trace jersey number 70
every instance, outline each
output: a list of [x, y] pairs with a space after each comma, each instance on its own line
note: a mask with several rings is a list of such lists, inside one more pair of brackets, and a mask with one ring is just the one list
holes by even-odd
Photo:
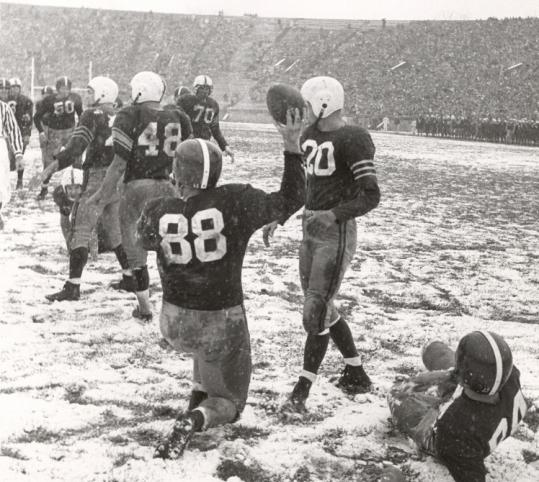
[[227, 251], [226, 237], [222, 233], [224, 222], [222, 214], [217, 208], [210, 208], [196, 213], [191, 219], [191, 231], [196, 237], [192, 245], [186, 238], [189, 232], [189, 220], [182, 214], [164, 214], [159, 221], [159, 233], [162, 239], [160, 244], [168, 264], [187, 264], [193, 259], [193, 250], [197, 259], [202, 262], [211, 262], [223, 258]]

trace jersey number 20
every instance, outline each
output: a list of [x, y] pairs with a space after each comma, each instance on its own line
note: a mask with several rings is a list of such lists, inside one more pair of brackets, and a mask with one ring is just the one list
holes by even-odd
[[318, 145], [316, 141], [312, 139], [307, 139], [302, 145], [302, 150], [307, 153], [306, 164], [307, 173], [311, 175], [320, 176], [330, 176], [335, 172], [336, 168], [334, 156], [334, 144], [330, 141], [323, 142], [322, 144]]
[[[191, 220], [191, 230], [196, 236], [193, 244], [196, 257], [202, 262], [209, 262], [221, 259], [226, 253], [227, 249], [226, 238], [222, 233], [224, 226], [222, 213], [217, 208], [210, 208], [196, 213]], [[161, 245], [165, 256], [170, 264], [187, 264], [193, 259], [193, 248], [190, 242], [185, 239], [189, 232], [189, 222], [183, 214], [164, 214], [159, 221], [159, 233], [162, 238]]]

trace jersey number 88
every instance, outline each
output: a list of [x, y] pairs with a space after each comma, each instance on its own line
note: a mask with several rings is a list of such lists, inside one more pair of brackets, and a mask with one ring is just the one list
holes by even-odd
[[[192, 245], [186, 238], [189, 232], [189, 222], [183, 214], [164, 214], [159, 221], [159, 233], [162, 239], [161, 246], [165, 257], [169, 264], [187, 264], [192, 260], [194, 252], [198, 260], [202, 262], [211, 262], [223, 258], [227, 251], [226, 237], [222, 233], [224, 226], [222, 213], [217, 208], [210, 208], [196, 213], [191, 219], [191, 230], [196, 236]], [[210, 244], [213, 249], [209, 250], [207, 242], [213, 240]]]

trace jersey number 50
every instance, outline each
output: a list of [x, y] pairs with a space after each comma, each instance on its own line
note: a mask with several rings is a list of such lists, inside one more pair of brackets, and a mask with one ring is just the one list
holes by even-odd
[[[225, 255], [227, 250], [226, 237], [221, 233], [224, 227], [223, 215], [217, 208], [210, 208], [196, 213], [191, 220], [191, 230], [196, 236], [193, 244], [196, 257], [202, 262], [209, 262], [219, 260]], [[159, 221], [159, 233], [162, 238], [161, 245], [165, 257], [170, 264], [187, 264], [193, 259], [193, 249], [190, 242], [185, 239], [189, 232], [189, 222], [183, 214], [164, 214]]]
[[306, 166], [307, 174], [318, 176], [331, 176], [336, 170], [334, 154], [334, 147], [331, 141], [322, 142], [319, 146], [316, 141], [312, 139], [307, 139], [302, 145], [302, 150], [307, 153]]

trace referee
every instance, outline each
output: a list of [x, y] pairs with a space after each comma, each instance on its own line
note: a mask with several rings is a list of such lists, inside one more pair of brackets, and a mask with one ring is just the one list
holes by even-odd
[[11, 149], [15, 156], [17, 166], [22, 163], [23, 140], [12, 110], [7, 103], [0, 101], [0, 231], [5, 226], [1, 214], [2, 208], [9, 200], [11, 196], [10, 175], [10, 166], [8, 150], [8, 142]]

